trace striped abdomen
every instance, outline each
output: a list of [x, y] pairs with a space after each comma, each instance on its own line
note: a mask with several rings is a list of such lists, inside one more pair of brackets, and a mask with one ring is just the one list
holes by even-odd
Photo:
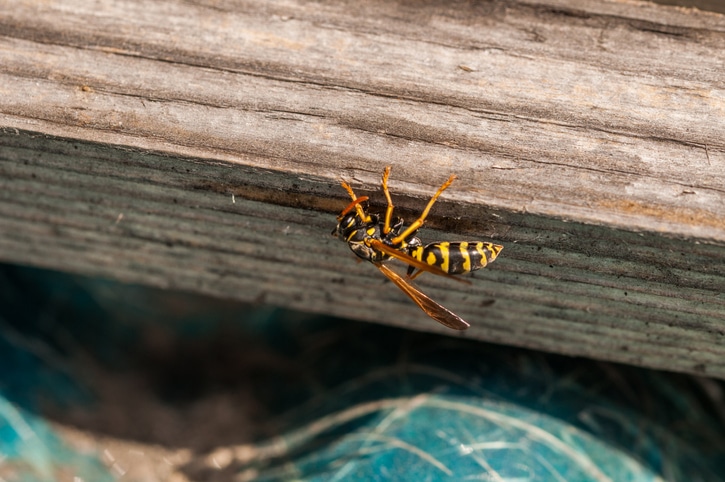
[[[440, 242], [412, 248], [408, 254], [426, 264], [438, 267], [448, 274], [462, 274], [481, 269], [494, 260], [503, 248], [502, 246], [486, 242]], [[415, 269], [411, 266], [408, 271], [410, 275]]]

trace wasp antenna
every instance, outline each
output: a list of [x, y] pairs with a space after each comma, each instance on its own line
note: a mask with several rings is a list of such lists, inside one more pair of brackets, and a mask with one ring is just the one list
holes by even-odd
[[368, 199], [368, 196], [357, 197], [352, 188], [346, 181], [342, 180], [341, 183], [342, 187], [347, 191], [352, 200], [352, 203], [346, 207], [340, 215], [338, 219], [341, 219], [348, 212], [354, 207], [359, 217], [366, 222], [370, 222], [371, 220], [370, 216], [367, 214], [360, 204]]

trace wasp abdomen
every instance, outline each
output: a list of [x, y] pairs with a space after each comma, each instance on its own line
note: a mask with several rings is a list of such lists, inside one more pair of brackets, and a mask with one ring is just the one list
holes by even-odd
[[[463, 274], [483, 268], [495, 259], [503, 247], [492, 243], [484, 242], [438, 242], [410, 249], [410, 255], [420, 261], [429, 265], [438, 267], [448, 274]], [[411, 274], [416, 268], [410, 267], [407, 273]]]

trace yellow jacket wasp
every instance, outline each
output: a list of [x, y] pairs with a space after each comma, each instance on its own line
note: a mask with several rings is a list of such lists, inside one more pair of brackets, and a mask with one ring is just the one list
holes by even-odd
[[[357, 197], [349, 184], [343, 181], [342, 186], [353, 200], [337, 218], [338, 223], [332, 234], [341, 238], [359, 258], [369, 261], [406, 294], [430, 317], [451, 329], [464, 330], [470, 326], [467, 322], [423, 293], [410, 282], [424, 271], [466, 282], [450, 275], [463, 274], [483, 268], [497, 257], [504, 246], [486, 242], [436, 242], [424, 246], [417, 236], [418, 229], [423, 225], [430, 210], [443, 191], [449, 187], [456, 177], [452, 175], [435, 193], [418, 219], [405, 229], [403, 218], [392, 219], [394, 207], [388, 188], [388, 180], [391, 169], [388, 165], [382, 175], [382, 188], [387, 201], [387, 207], [383, 220], [376, 214], [369, 213], [363, 204], [368, 200], [367, 196]], [[383, 263], [391, 259], [398, 259], [409, 265], [406, 278], [401, 277]]]

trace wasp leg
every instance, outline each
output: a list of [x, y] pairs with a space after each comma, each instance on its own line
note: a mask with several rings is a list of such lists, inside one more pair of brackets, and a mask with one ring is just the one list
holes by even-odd
[[392, 245], [397, 245], [403, 241], [423, 225], [430, 210], [444, 190], [447, 189], [456, 178], [456, 175], [451, 175], [447, 181], [437, 190], [428, 203], [421, 216], [401, 233], [392, 240]]
[[357, 209], [357, 206], [361, 203], [366, 202], [369, 198], [366, 196], [361, 196], [350, 203], [341, 213], [338, 217], [338, 221], [339, 221], [353, 209]]
[[368, 199], [364, 195], [359, 201], [351, 187], [347, 182], [341, 181], [342, 186], [348, 193], [352, 200], [352, 203], [343, 211], [344, 215], [353, 207], [355, 208], [359, 217], [366, 222], [370, 222], [371, 220], [369, 216], [365, 212], [360, 203]]
[[388, 187], [388, 181], [391, 169], [391, 167], [387, 166], [384, 171], [382, 178], [382, 188], [386, 198], [387, 202], [387, 207], [385, 217], [383, 230], [383, 234], [386, 235], [391, 232], [391, 222], [394, 206], [390, 194]]
[[351, 187], [347, 182], [343, 180], [341, 183], [342, 187], [347, 191], [353, 202], [354, 201], [358, 198], [357, 197]]

